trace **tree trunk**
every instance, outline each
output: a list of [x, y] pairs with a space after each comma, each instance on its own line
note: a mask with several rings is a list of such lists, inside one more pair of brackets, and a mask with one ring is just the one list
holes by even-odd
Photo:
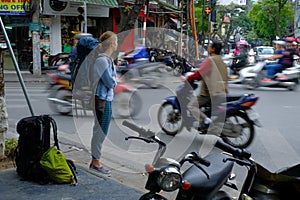
[[146, 0], [136, 0], [135, 3], [136, 4], [131, 5], [131, 7], [132, 8], [128, 9], [130, 7], [125, 7], [124, 0], [118, 0], [118, 2], [120, 13], [120, 22], [118, 26], [118, 43], [121, 44], [122, 44], [127, 35], [131, 32], [130, 31], [134, 26], [136, 20], [140, 11], [143, 7], [145, 4]]
[[4, 155], [5, 147], [5, 134], [8, 128], [8, 116], [6, 108], [5, 98], [4, 87], [4, 69], [3, 65], [1, 61], [3, 61], [2, 56], [1, 48], [0, 50], [0, 158], [2, 158], [6, 155]]

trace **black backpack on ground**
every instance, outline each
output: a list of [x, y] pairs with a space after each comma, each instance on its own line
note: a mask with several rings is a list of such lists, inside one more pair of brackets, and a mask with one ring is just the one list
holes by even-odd
[[37, 182], [43, 184], [49, 183], [49, 177], [47, 173], [43, 170], [40, 164], [40, 160], [42, 156], [50, 147], [50, 135], [51, 127], [56, 130], [56, 124], [53, 118], [47, 115], [41, 115], [39, 116], [33, 116], [24, 118], [19, 121], [16, 128], [19, 135], [18, 144], [16, 151], [16, 155], [15, 159], [16, 165], [16, 170], [19, 176], [20, 176], [25, 180]]

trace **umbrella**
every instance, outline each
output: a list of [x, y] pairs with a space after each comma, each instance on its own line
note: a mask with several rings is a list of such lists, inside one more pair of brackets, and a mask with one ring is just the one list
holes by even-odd
[[239, 47], [239, 45], [243, 45], [247, 46], [248, 44], [248, 42], [243, 40], [244, 41], [240, 41], [236, 43]]

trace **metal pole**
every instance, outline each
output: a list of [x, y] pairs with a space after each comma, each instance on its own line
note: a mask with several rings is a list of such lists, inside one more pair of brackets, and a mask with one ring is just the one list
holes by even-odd
[[144, 5], [144, 11], [143, 26], [143, 33], [142, 38], [143, 46], [146, 46], [146, 30], [147, 16], [147, 9], [148, 9], [147, 5]]
[[[209, 13], [208, 18], [208, 46], [209, 46], [211, 38], [211, 30], [212, 32], [211, 27], [211, 13]], [[211, 0], [209, 0], [209, 8], [213, 7], [212, 6]]]
[[26, 99], [26, 101], [28, 105], [31, 115], [34, 116], [34, 113], [30, 102], [28, 97], [26, 88], [24, 82], [24, 81], [20, 72], [20, 70], [15, 56], [10, 42], [7, 34], [3, 23], [2, 21], [2, 17], [0, 15], [0, 21], [2, 30], [4, 34], [6, 41], [7, 44], [10, 52], [11, 57], [12, 57], [15, 68], [16, 71], [24, 94]]
[[87, 33], [87, 5], [86, 0], [84, 2], [84, 33]]

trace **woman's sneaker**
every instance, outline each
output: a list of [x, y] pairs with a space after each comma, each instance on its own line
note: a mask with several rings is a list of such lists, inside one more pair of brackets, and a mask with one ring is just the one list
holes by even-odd
[[101, 173], [102, 174], [107, 175], [105, 176], [110, 176], [111, 174], [110, 170], [105, 168], [104, 168], [103, 164], [101, 167], [97, 167], [92, 164], [90, 164], [89, 168], [93, 170]]

